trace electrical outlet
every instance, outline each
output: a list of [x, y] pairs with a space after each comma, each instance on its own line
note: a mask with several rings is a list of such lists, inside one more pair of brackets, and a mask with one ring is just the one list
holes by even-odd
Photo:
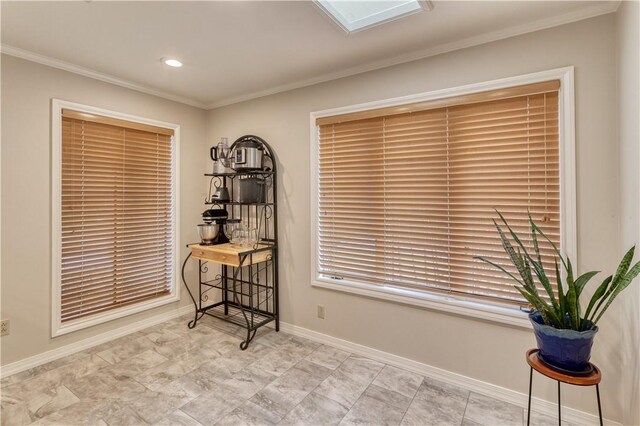
[[317, 317], [321, 319], [324, 319], [325, 317], [325, 306], [321, 305], [318, 305], [317, 308]]
[[7, 320], [2, 320], [0, 323], [0, 336], [10, 335], [10, 320], [6, 319]]

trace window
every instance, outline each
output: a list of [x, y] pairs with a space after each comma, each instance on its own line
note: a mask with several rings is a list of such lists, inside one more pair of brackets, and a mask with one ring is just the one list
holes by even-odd
[[178, 295], [176, 284], [176, 188], [177, 126], [130, 118], [124, 119], [107, 112], [54, 100], [54, 230], [53, 247], [54, 259], [54, 303], [53, 334], [57, 335], [176, 300]]
[[[560, 121], [560, 79], [543, 81], [389, 106], [336, 114], [325, 113], [316, 115], [317, 146], [314, 176], [317, 192], [315, 202], [315, 283], [336, 287], [388, 292], [406, 296], [439, 295], [451, 300], [512, 310], [526, 304], [509, 279], [472, 257], [484, 256], [506, 266], [505, 255], [492, 222], [497, 208], [519, 234], [528, 235], [527, 211], [559, 247], [566, 249], [562, 231]], [[553, 252], [547, 248], [543, 252], [544, 266], [553, 271]]]
[[324, 12], [348, 33], [359, 31], [419, 12], [425, 9], [432, 10], [433, 6], [430, 1], [422, 0], [402, 0], [380, 1], [353, 1], [331, 0], [315, 0], [315, 2], [320, 8]]

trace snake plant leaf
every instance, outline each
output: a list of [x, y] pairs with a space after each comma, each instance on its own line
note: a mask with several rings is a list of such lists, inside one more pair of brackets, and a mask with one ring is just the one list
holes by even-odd
[[616, 281], [616, 278], [620, 278], [626, 275], [634, 255], [635, 249], [634, 245], [624, 256], [617, 269], [613, 280]]
[[558, 312], [561, 317], [560, 320], [561, 320], [562, 328], [567, 328], [566, 321], [566, 311], [567, 313], [566, 304], [566, 300], [563, 287], [563, 283], [558, 264], [557, 258], [554, 259], [557, 285], [558, 301]]
[[[531, 266], [527, 259], [531, 262], [533, 262], [533, 260], [527, 251], [526, 247], [524, 245], [517, 235], [510, 226], [502, 214], [496, 209], [496, 212], [508, 230], [513, 239], [516, 243], [518, 247], [518, 255], [523, 259], [523, 263], [524, 271], [523, 279], [528, 286], [532, 288], [536, 288], [531, 271]], [[524, 254], [524, 257], [520, 252], [521, 249]]]
[[561, 261], [566, 270], [567, 266], [565, 261], [557, 247], [545, 233], [533, 222], [531, 222], [532, 227], [534, 227], [537, 232], [548, 242], [549, 242], [552, 247]]
[[532, 260], [531, 261], [535, 273], [539, 281], [542, 285], [547, 293], [552, 303], [553, 308], [557, 311], [559, 309], [559, 305], [556, 299], [551, 283], [546, 274], [541, 264]]
[[601, 297], [593, 311], [592, 317], [595, 317], [597, 313], [601, 311], [601, 308], [604, 304], [616, 290], [620, 284], [621, 280], [627, 272], [632, 260], [635, 250], [635, 246], [633, 246], [623, 257], [612, 279], [611, 283], [607, 289], [604, 295]]
[[545, 324], [560, 328], [559, 327], [559, 322], [557, 316], [547, 303], [542, 299], [535, 293], [527, 292], [526, 289], [516, 286], [514, 286], [522, 295], [541, 315]]
[[601, 310], [593, 323], [596, 324], [614, 300], [618, 295], [622, 291], [633, 281], [640, 272], [640, 262], [637, 262], [631, 269], [620, 281], [620, 283], [608, 299], [606, 304], [602, 310]]
[[567, 309], [571, 322], [571, 328], [576, 330], [579, 326], [580, 318], [580, 312], [579, 303], [575, 283], [573, 279], [573, 270], [571, 262], [567, 256], [567, 276], [566, 280], [568, 289], [566, 295]]
[[529, 287], [532, 289], [536, 289], [535, 284], [533, 280], [533, 277], [531, 269], [531, 265], [529, 261], [529, 256], [527, 255], [523, 257], [524, 267], [525, 267], [525, 271], [527, 278], [528, 283], [529, 281]]
[[600, 272], [601, 271], [591, 271], [586, 273], [585, 273], [578, 277], [575, 281], [576, 291], [578, 298], [579, 298], [584, 288], [591, 278]]
[[500, 212], [496, 210], [496, 212], [499, 216], [501, 220], [504, 224], [508, 230], [511, 236], [518, 246], [522, 249], [526, 256], [528, 256], [528, 252], [527, 252], [526, 248], [515, 232], [513, 230], [504, 217]]
[[528, 276], [526, 270], [522, 256], [518, 254], [500, 227], [495, 220], [493, 222], [500, 236], [502, 243], [504, 249], [509, 256], [512, 262], [516, 267], [524, 282], [528, 286], [534, 286], [533, 282], [532, 277]]
[[591, 312], [596, 303], [602, 298], [612, 280], [613, 276], [611, 275], [606, 278], [603, 281], [598, 287], [592, 296], [588, 305], [584, 318], [591, 321], [594, 319], [590, 315]]
[[519, 279], [500, 265], [496, 263], [485, 258], [479, 256], [475, 256], [474, 259], [476, 259], [486, 263], [498, 269], [509, 276], [519, 284], [523, 286], [524, 286], [524, 283]]
[[531, 236], [535, 254], [536, 254], [538, 263], [542, 266], [542, 261], [537, 237], [537, 233], [534, 226], [533, 220], [529, 211], [528, 214], [529, 222], [531, 226]]

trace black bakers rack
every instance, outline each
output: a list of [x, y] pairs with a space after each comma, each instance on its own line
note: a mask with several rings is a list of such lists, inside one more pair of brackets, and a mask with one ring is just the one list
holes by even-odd
[[[275, 322], [275, 330], [279, 331], [277, 218], [276, 163], [272, 148], [262, 139], [256, 136], [248, 135], [238, 139], [230, 147], [230, 152], [239, 141], [249, 138], [263, 145], [263, 170], [217, 173], [205, 173], [211, 179], [210, 184], [216, 187], [225, 186], [229, 189], [231, 201], [223, 202], [204, 200], [209, 207], [226, 209], [230, 220], [239, 219], [250, 228], [258, 228], [258, 244], [239, 253], [239, 266], [221, 265], [220, 273], [211, 279], [207, 277], [210, 264], [218, 262], [198, 259], [198, 299], [190, 290], [185, 277], [185, 268], [194, 251], [189, 253], [182, 266], [182, 280], [193, 302], [195, 310], [194, 317], [187, 325], [191, 330], [205, 314], [232, 323], [245, 329], [247, 335], [240, 345], [240, 349], [246, 349], [259, 328], [271, 322]], [[237, 180], [246, 177], [259, 178], [264, 192], [261, 202], [250, 203], [235, 201], [234, 193], [237, 189], [238, 184]], [[218, 301], [210, 302], [216, 289]], [[257, 257], [264, 260], [253, 262]], [[264, 256], [265, 252], [270, 252], [268, 256]]]

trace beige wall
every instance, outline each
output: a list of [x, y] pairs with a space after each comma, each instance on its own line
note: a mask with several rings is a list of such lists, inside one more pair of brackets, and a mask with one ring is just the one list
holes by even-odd
[[187, 256], [183, 245], [195, 239], [195, 225], [198, 221], [205, 184], [203, 175], [207, 154], [202, 145], [206, 131], [206, 112], [202, 110], [12, 57], [3, 54], [1, 63], [2, 93], [2, 259], [1, 316], [11, 320], [11, 334], [2, 338], [1, 360], [3, 365], [128, 324], [153, 315], [176, 310], [178, 306], [187, 304], [188, 295], [183, 290], [182, 301], [52, 339], [50, 322], [51, 314], [51, 218], [50, 107], [52, 97], [182, 125], [181, 126], [180, 176], [181, 258]]
[[[284, 93], [206, 112], [201, 110], [4, 55], [2, 59], [2, 318], [11, 318], [12, 334], [1, 339], [3, 365], [188, 304], [187, 295], [183, 292], [182, 301], [54, 339], [50, 339], [50, 98], [57, 98], [181, 124], [181, 246], [195, 239], [194, 228], [203, 207], [208, 146], [221, 135], [232, 138], [248, 133], [260, 135], [274, 146], [280, 165], [281, 303], [283, 321], [392, 353], [524, 393], [529, 375], [523, 361], [524, 351], [536, 344], [530, 331], [419, 308], [315, 288], [310, 286], [309, 112], [572, 65], [576, 66], [576, 119], [578, 202], [578, 268], [611, 270], [618, 259], [617, 247], [626, 247], [638, 240], [638, 89], [637, 28], [638, 4], [622, 5], [618, 16], [609, 15]], [[640, 286], [635, 285], [635, 297], [613, 306], [596, 339], [593, 359], [604, 370], [603, 399], [606, 417], [632, 424], [640, 423], [640, 414], [629, 409], [638, 399], [637, 325], [640, 314]], [[593, 394], [585, 389], [565, 389], [564, 402], [580, 410], [594, 412]], [[556, 387], [548, 380], [536, 379], [536, 395], [553, 401]], [[316, 304], [326, 305], [326, 320], [316, 319]], [[616, 70], [616, 35], [620, 43], [618, 54], [622, 59]], [[635, 376], [629, 375], [626, 366], [635, 365]], [[615, 79], [620, 78], [619, 104]], [[622, 143], [618, 151], [618, 124]], [[636, 327], [626, 327], [634, 320]]]
[[[278, 189], [281, 195], [279, 209], [280, 226], [281, 306], [283, 321], [392, 353], [460, 374], [526, 393], [528, 381], [528, 370], [524, 361], [524, 352], [536, 344], [531, 331], [433, 311], [312, 287], [310, 283], [309, 112], [428, 91], [573, 65], [576, 69], [576, 118], [579, 252], [577, 261], [580, 270], [601, 269], [611, 272], [618, 260], [618, 202], [615, 39], [615, 15], [608, 15], [588, 20], [325, 83], [210, 111], [208, 141], [224, 136], [232, 138], [248, 133], [263, 136], [275, 149], [281, 173]], [[622, 378], [618, 306], [613, 308], [596, 339], [593, 359], [604, 371], [603, 389], [605, 415], [619, 421], [625, 409], [619, 384]], [[580, 410], [595, 412], [594, 394], [584, 389], [565, 389], [563, 402]], [[555, 398], [555, 382], [537, 377], [534, 394], [551, 400]], [[326, 305], [326, 320], [316, 319], [316, 304]]]
[[[616, 18], [617, 43], [618, 115], [620, 158], [620, 254], [639, 242], [640, 236], [640, 175], [639, 171], [640, 157], [640, 37], [639, 29], [640, 23], [640, 3], [636, 2], [623, 2], [618, 10]], [[640, 343], [640, 280], [636, 280], [628, 289], [621, 302], [623, 308], [621, 314], [622, 346], [623, 365], [629, 367], [623, 383], [624, 388], [623, 401], [630, 409], [623, 418], [625, 424], [640, 425], [640, 363], [639, 359]]]

